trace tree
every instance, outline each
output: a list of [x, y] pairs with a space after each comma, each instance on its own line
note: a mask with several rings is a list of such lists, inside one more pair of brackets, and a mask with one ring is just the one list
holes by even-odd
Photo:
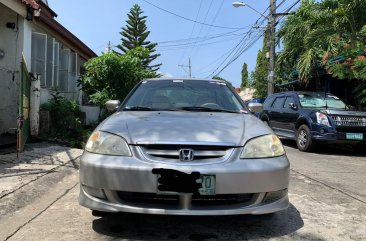
[[347, 47], [353, 48], [357, 46], [357, 42], [360, 38], [360, 32], [366, 23], [366, 16], [363, 11], [366, 7], [366, 1], [362, 0], [324, 0], [320, 2], [312, 0], [304, 0], [295, 14], [289, 16], [284, 22], [279, 31], [279, 35], [283, 44], [283, 50], [279, 56], [279, 62], [287, 62], [299, 71], [300, 80], [306, 83], [312, 78], [317, 77], [317, 69], [320, 64], [326, 63], [331, 56], [337, 55]]
[[247, 64], [245, 63], [244, 62], [241, 73], [242, 79], [241, 83], [240, 88], [243, 89], [249, 86], [249, 77], [247, 68]]
[[232, 84], [232, 83], [219, 76], [216, 76], [212, 77], [212, 79], [221, 80], [225, 82], [229, 87], [233, 89], [234, 88], [235, 88]]
[[85, 72], [79, 79], [79, 84], [82, 88], [83, 92], [87, 94], [93, 103], [97, 104], [102, 108], [104, 107], [107, 100], [116, 99], [123, 100], [131, 90], [140, 80], [153, 77], [156, 77], [155, 72], [145, 68], [141, 60], [149, 56], [149, 51], [142, 47], [137, 47], [137, 48], [126, 52], [124, 55], [119, 55], [113, 52], [105, 53], [101, 56], [90, 59], [84, 64]]
[[258, 51], [255, 70], [252, 73], [252, 77], [254, 81], [254, 89], [255, 89], [254, 93], [254, 97], [259, 98], [263, 98], [267, 96], [268, 90], [268, 74], [269, 64], [265, 54], [266, 52], [263, 47], [263, 49]]
[[120, 33], [122, 36], [120, 45], [117, 45], [117, 48], [121, 50], [124, 53], [137, 47], [144, 47], [150, 51], [150, 54], [142, 59], [143, 66], [155, 71], [159, 69], [160, 64], [151, 65], [151, 62], [161, 55], [159, 54], [153, 54], [158, 43], [152, 43], [146, 39], [149, 35], [151, 31], [147, 31], [146, 20], [147, 16], [142, 16], [143, 12], [139, 5], [135, 4], [127, 15], [128, 17], [127, 23], [125, 27], [122, 27], [122, 31]]
[[268, 90], [268, 78], [269, 62], [266, 56], [267, 48], [267, 34], [265, 34], [265, 36], [263, 40], [263, 44], [262, 49], [258, 51], [256, 63], [256, 66], [254, 70], [251, 74], [251, 76], [253, 80], [254, 81], [253, 86], [255, 90], [254, 93], [254, 97], [259, 98], [263, 98], [267, 96]]

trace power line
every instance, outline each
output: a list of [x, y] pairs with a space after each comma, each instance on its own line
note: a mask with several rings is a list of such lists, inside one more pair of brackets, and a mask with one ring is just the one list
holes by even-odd
[[206, 77], [207, 79], [210, 76], [214, 76], [216, 71], [221, 67], [232, 54], [236, 51], [238, 51], [245, 42], [244, 43], [245, 38], [249, 35], [250, 32], [248, 32], [237, 44], [237, 45], [232, 48], [229, 52], [224, 60], [213, 70], [211, 74]]
[[175, 16], [191, 22], [212, 27], [226, 29], [242, 29], [240, 28], [236, 28], [223, 26], [207, 24], [202, 22], [196, 21], [192, 19], [190, 19], [186, 17], [182, 16], [168, 10], [162, 8], [146, 0], [141, 0], [148, 4], [155, 7], [156, 8], [160, 10]]
[[[228, 58], [234, 51], [231, 52], [225, 59], [209, 76], [217, 75], [221, 73], [224, 70], [231, 64], [237, 60], [242, 54], [250, 48], [263, 36], [264, 32], [260, 35], [255, 37], [255, 39], [250, 42], [247, 46], [245, 46], [242, 44], [238, 49], [239, 44], [235, 47], [237, 50], [235, 54], [231, 56], [233, 56], [227, 63], [219, 72], [215, 73]], [[297, 4], [302, 0], [297, 0], [291, 7], [286, 10], [286, 14], [287, 13]], [[283, 3], [287, 1], [288, 0], [283, 0], [277, 5], [276, 9], [280, 7]], [[262, 16], [256, 21], [257, 24], [262, 17]], [[261, 22], [261, 25], [265, 20], [264, 18]], [[270, 8], [268, 7], [265, 11], [264, 13]], [[279, 21], [284, 17], [282, 15], [282, 17]], [[240, 41], [242, 41], [245, 39], [243, 38], [244, 39]], [[240, 51], [238, 50], [241, 49]]]
[[[206, 25], [206, 20], [210, 11], [212, 6], [213, 0], [211, 0], [210, 4], [209, 5], [208, 9], [203, 20], [203, 24], [204, 22]], [[195, 45], [197, 44], [194, 44], [192, 48], [190, 48], [188, 56], [191, 56], [192, 51], [195, 49]], [[203, 25], [201, 26], [200, 27], [197, 37], [199, 37], [201, 33], [204, 26]]]
[[[189, 36], [189, 38], [191, 38], [194, 32], [196, 25], [196, 23], [198, 19], [201, 9], [203, 1], [204, 0], [201, 0], [200, 3], [196, 16], [195, 21], [192, 28], [191, 32]], [[181, 55], [181, 56], [178, 62], [181, 62], [184, 57], [185, 57], [187, 52], [185, 50]]]
[[[191, 38], [192, 37], [184, 39], [171, 40], [159, 42], [157, 42], [159, 45], [167, 43], [183, 42], [187, 41], [187, 42], [191, 41], [195, 41], [195, 40], [203, 38], [204, 37], [199, 37]], [[231, 34], [239, 31], [243, 29], [237, 29], [237, 30], [221, 33], [216, 34], [208, 36], [207, 35], [207, 39], [215, 38], [223, 36], [231, 35]], [[253, 25], [250, 25], [246, 27], [249, 27]]]
[[[214, 44], [224, 42], [233, 41], [239, 38], [241, 38], [241, 36], [236, 36], [238, 37], [228, 39], [224, 39], [212, 42], [205, 42], [208, 40], [203, 41], [199, 44], [195, 43], [194, 45], [195, 47], [200, 46], [205, 46]], [[193, 46], [191, 45], [193, 44], [189, 43], [185, 45], [180, 45], [172, 46], [164, 48], [161, 48], [157, 47], [158, 50], [161, 51], [177, 50], [186, 49]]]

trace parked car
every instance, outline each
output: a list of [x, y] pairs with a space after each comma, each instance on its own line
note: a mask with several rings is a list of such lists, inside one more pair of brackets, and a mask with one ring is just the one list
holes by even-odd
[[[115, 113], [98, 126], [87, 142], [80, 164], [80, 192], [79, 201], [81, 205], [96, 211], [92, 213], [109, 212], [123, 212], [174, 215], [221, 215], [244, 214], [265, 214], [279, 211], [288, 208], [289, 162], [280, 141], [269, 127], [249, 113], [239, 96], [221, 80], [173, 79], [149, 79], [139, 83], [126, 98]], [[113, 111], [119, 105], [119, 101], [108, 101], [107, 108]], [[259, 104], [251, 107], [253, 111], [258, 111], [263, 107]]]
[[313, 92], [285, 92], [273, 94], [269, 96], [264, 103], [264, 108], [259, 118], [268, 124], [274, 131], [279, 136], [295, 140], [299, 151], [310, 151], [314, 149], [317, 143], [341, 143], [352, 144], [357, 150], [366, 149], [366, 112], [352, 110], [338, 97], [329, 93]]

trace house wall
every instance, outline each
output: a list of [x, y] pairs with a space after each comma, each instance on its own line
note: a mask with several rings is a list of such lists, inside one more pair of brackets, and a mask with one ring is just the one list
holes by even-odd
[[[16, 124], [18, 108], [19, 93], [18, 93], [20, 82], [20, 63], [22, 51], [23, 39], [23, 29], [22, 24], [23, 22], [22, 17], [19, 16], [17, 21], [17, 14], [6, 6], [0, 3], [0, 50], [4, 52], [4, 57], [0, 57], [0, 134], [7, 132], [15, 132], [10, 128], [17, 128]], [[14, 30], [6, 27], [7, 22], [18, 24]]]
[[[77, 86], [76, 80], [80, 73], [80, 68], [85, 61], [80, 57], [78, 52], [76, 51], [59, 37], [59, 35], [41, 26], [33, 24], [27, 28], [25, 34], [25, 41], [29, 45], [24, 47], [31, 52], [32, 46], [32, 32], [47, 35], [47, 39], [54, 39], [55, 42], [59, 43], [60, 50], [65, 49], [70, 50], [70, 53], [76, 53], [75, 58], [77, 59], [75, 63], [77, 64], [75, 75], [76, 73], [75, 80], [71, 81], [67, 81], [69, 86], [73, 86], [66, 91], [63, 91], [61, 87], [61, 81], [65, 82], [65, 80], [61, 79], [58, 73], [59, 80], [58, 78], [59, 85], [55, 84], [56, 79], [53, 80], [54, 86], [45, 86], [44, 81], [48, 81], [47, 75], [42, 82], [41, 80], [40, 97], [40, 103], [42, 104], [48, 102], [51, 97], [52, 99], [52, 92], [53, 88], [57, 88], [60, 93], [60, 95], [70, 100], [75, 100], [81, 105], [81, 92]], [[97, 121], [99, 114], [99, 107], [93, 106], [81, 106], [81, 110], [86, 112], [86, 125]], [[30, 69], [32, 69], [32, 59], [33, 58], [29, 57]], [[60, 65], [60, 61], [58, 64]], [[48, 68], [48, 66], [45, 67]]]
[[[0, 57], [0, 134], [7, 132], [13, 132], [16, 127], [18, 111], [19, 90], [20, 82], [20, 65], [22, 53], [24, 57], [29, 71], [32, 71], [32, 33], [35, 32], [41, 33], [53, 38], [60, 43], [60, 47], [72, 50], [73, 48], [60, 38], [59, 34], [41, 25], [36, 21], [28, 21], [24, 19], [26, 6], [19, 1], [9, 0], [0, 0], [0, 48], [4, 53], [4, 57]], [[31, 89], [31, 98], [35, 96], [40, 97], [40, 102], [45, 104], [51, 97], [50, 88], [42, 85], [39, 91], [36, 87]], [[86, 122], [89, 123], [97, 121], [99, 112], [99, 107], [88, 106], [81, 109], [86, 112]], [[65, 98], [76, 100], [81, 104], [81, 98], [80, 93], [75, 83], [75, 89], [71, 91], [66, 91], [62, 94]], [[8, 21], [16, 24], [15, 29], [10, 29], [5, 26]], [[32, 112], [36, 117], [39, 113]], [[76, 67], [80, 67], [81, 60]], [[30, 106], [33, 110], [38, 108]], [[79, 62], [82, 58], [77, 58]], [[81, 72], [77, 70], [77, 75]]]

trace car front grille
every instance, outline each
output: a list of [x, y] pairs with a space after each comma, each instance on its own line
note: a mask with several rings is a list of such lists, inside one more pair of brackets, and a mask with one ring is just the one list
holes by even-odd
[[[130, 205], [141, 207], [147, 207], [145, 206], [160, 208], [179, 208], [180, 202], [179, 195], [166, 195], [151, 193], [147, 193], [127, 192], [117, 191], [117, 194], [120, 199], [121, 203], [126, 203]], [[233, 205], [243, 205], [250, 204], [255, 194], [218, 194], [214, 195], [192, 195], [191, 200], [191, 205], [192, 209], [196, 208], [209, 207], [213, 207]]]
[[[142, 152], [147, 159], [152, 161], [156, 161], [174, 163], [193, 163], [220, 162], [224, 161], [229, 157], [233, 150], [233, 147], [221, 146], [197, 145], [144, 145], [138, 146]], [[180, 150], [188, 150], [186, 149], [192, 150], [193, 154], [193, 159], [186, 161], [180, 159]]]
[[349, 116], [335, 115], [331, 115], [332, 120], [333, 120], [336, 125], [336, 127], [366, 127], [366, 117], [354, 116]]

